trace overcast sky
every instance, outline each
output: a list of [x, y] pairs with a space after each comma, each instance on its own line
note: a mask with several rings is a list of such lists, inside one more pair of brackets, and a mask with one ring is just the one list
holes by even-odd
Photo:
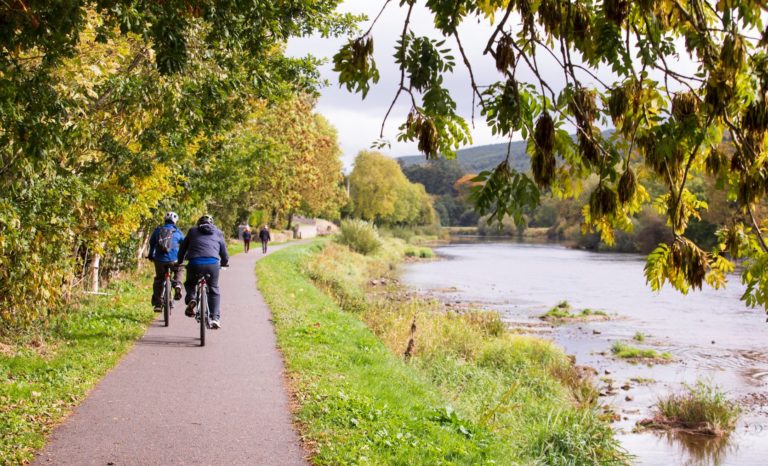
[[[337, 128], [345, 166], [349, 169], [359, 150], [367, 149], [378, 139], [383, 118], [399, 84], [399, 72], [392, 57], [395, 44], [402, 30], [407, 8], [399, 7], [399, 1], [391, 1], [374, 28], [375, 57], [381, 76], [379, 84], [372, 87], [366, 99], [339, 87], [337, 76], [332, 70], [332, 58], [347, 38], [329, 39], [314, 37], [290, 40], [287, 53], [293, 56], [311, 55], [329, 60], [321, 69], [323, 77], [331, 84], [322, 90], [322, 95], [318, 103], [318, 110]], [[482, 86], [498, 81], [501, 77], [490, 57], [481, 54], [494, 28], [487, 22], [471, 18], [464, 21], [459, 31], [464, 48], [469, 56], [478, 84]], [[445, 86], [457, 103], [459, 113], [469, 121], [472, 113], [470, 79], [459, 54], [455, 53], [457, 65], [453, 73], [445, 77]], [[393, 144], [386, 152], [394, 156], [419, 154], [415, 143], [397, 143], [397, 127], [404, 121], [410, 106], [404, 97], [400, 101], [392, 112], [385, 128], [384, 137]], [[380, 10], [385, 0], [346, 0], [340, 7], [340, 11], [367, 15], [369, 20], [360, 26], [365, 31]], [[442, 36], [435, 30], [430, 14], [419, 0], [411, 19], [411, 27], [416, 35]], [[561, 69], [549, 55], [538, 53], [538, 64], [554, 91], [561, 89], [564, 83]], [[507, 141], [494, 136], [476, 111], [475, 126], [472, 132], [474, 146]], [[517, 73], [518, 80], [534, 82], [534, 75], [522, 66]], [[614, 79], [603, 66], [597, 73], [601, 80], [610, 85]], [[585, 75], [579, 77], [585, 85], [596, 85], [591, 78]], [[446, 44], [455, 49], [455, 39], [448, 38]]]
[[[322, 74], [331, 84], [322, 90], [322, 96], [318, 103], [318, 111], [328, 118], [338, 131], [345, 165], [349, 168], [358, 151], [369, 148], [378, 138], [384, 116], [393, 98], [399, 82], [399, 72], [392, 57], [395, 44], [401, 32], [406, 9], [398, 6], [399, 2], [393, 0], [377, 23], [373, 33], [375, 44], [375, 57], [381, 76], [379, 84], [373, 87], [364, 101], [359, 94], [353, 94], [338, 86], [337, 74], [332, 71], [331, 58], [347, 39], [323, 39], [319, 37], [296, 39], [288, 43], [288, 55], [301, 56], [309, 53], [320, 58], [327, 58], [329, 62], [322, 67]], [[477, 80], [485, 84], [498, 80], [500, 76], [487, 56], [479, 59], [491, 32], [490, 25], [469, 21], [462, 29], [462, 41], [476, 68]], [[391, 149], [384, 150], [394, 156], [419, 154], [415, 143], [400, 143], [396, 142], [397, 128], [404, 120], [410, 108], [406, 99], [402, 98], [391, 114], [383, 135], [392, 143]], [[446, 86], [458, 104], [460, 114], [468, 119], [471, 115], [471, 96], [468, 73], [460, 61], [453, 74], [446, 77]], [[346, 0], [340, 8], [341, 11], [367, 15], [372, 20], [380, 10], [384, 0]], [[432, 25], [432, 20], [423, 3], [414, 10], [411, 22], [413, 31], [418, 35], [440, 36]], [[493, 136], [480, 119], [476, 118], [473, 133], [473, 146], [504, 141]], [[361, 29], [367, 29], [371, 21], [361, 24]], [[454, 39], [448, 39], [447, 45], [454, 46]]]

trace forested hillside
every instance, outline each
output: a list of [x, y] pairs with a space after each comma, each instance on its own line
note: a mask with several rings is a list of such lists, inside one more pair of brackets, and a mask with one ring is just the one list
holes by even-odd
[[[515, 141], [510, 145], [505, 143], [486, 145], [462, 149], [456, 152], [456, 159], [464, 171], [468, 173], [478, 173], [485, 170], [491, 170], [505, 159], [509, 148], [511, 153], [510, 160], [513, 167], [519, 171], [526, 172], [530, 170], [530, 158], [526, 153], [526, 141]], [[403, 166], [421, 165], [426, 162], [424, 155], [412, 155], [408, 156], [399, 157], [398, 160]]]

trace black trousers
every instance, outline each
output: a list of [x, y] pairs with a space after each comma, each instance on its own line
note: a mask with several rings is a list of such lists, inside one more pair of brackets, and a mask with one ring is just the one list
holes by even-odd
[[186, 281], [184, 283], [186, 293], [185, 298], [185, 303], [189, 303], [196, 296], [196, 286], [200, 276], [206, 274], [211, 276], [207, 279], [208, 297], [208, 302], [211, 319], [220, 320], [220, 294], [218, 280], [219, 282], [220, 266], [219, 262], [214, 264], [188, 264]]
[[244, 245], [244, 252], [249, 252], [251, 239], [249, 238], [245, 238], [243, 239]]
[[262, 245], [262, 252], [265, 253], [267, 252], [268, 242], [267, 240], [263, 240], [261, 241]]
[[181, 267], [175, 262], [160, 262], [154, 261], [155, 273], [153, 284], [152, 305], [155, 306], [162, 306], [162, 295], [166, 270], [170, 268], [172, 285], [174, 288], [179, 284], [181, 271]]

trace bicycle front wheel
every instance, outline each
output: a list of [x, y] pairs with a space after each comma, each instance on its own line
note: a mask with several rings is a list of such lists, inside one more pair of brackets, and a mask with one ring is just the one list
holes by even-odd
[[170, 279], [166, 277], [165, 285], [163, 303], [163, 307], [164, 323], [165, 327], [169, 327], [170, 310], [172, 303], [171, 301], [172, 297], [172, 289]]
[[208, 306], [207, 291], [207, 287], [203, 286], [200, 291], [199, 307], [200, 339], [200, 346], [205, 346], [205, 339], [206, 327], [208, 323]]

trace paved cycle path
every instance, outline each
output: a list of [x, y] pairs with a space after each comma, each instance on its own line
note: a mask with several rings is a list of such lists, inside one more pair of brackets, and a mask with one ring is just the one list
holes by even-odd
[[269, 310], [256, 288], [255, 261], [263, 255], [259, 250], [231, 257], [229, 270], [222, 270], [220, 281], [222, 296], [222, 329], [206, 333], [206, 347], [199, 347], [199, 328], [195, 320], [184, 316], [182, 304], [177, 303], [167, 328], [157, 319], [128, 354], [93, 390], [86, 399], [63, 424], [56, 429], [34, 464], [47, 465], [305, 465], [304, 453], [292, 425], [287, 396], [283, 382], [283, 362], [277, 348]]

